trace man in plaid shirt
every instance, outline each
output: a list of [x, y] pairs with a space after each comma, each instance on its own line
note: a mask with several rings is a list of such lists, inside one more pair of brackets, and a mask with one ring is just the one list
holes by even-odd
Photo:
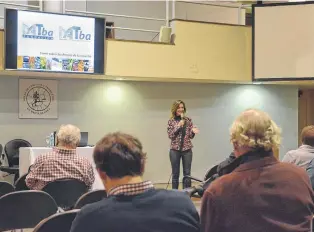
[[29, 188], [33, 190], [42, 190], [47, 184], [56, 180], [63, 179], [76, 179], [81, 181], [85, 183], [88, 188], [92, 188], [91, 187], [94, 181], [94, 176], [93, 169], [91, 163], [87, 159], [76, 154], [76, 148], [79, 143], [81, 138], [80, 134], [80, 130], [76, 126], [70, 125], [62, 125], [59, 130], [56, 137], [57, 137], [56, 147], [53, 148], [53, 151], [46, 154], [41, 155], [37, 157], [33, 165], [31, 166], [30, 171], [26, 178], [26, 183]]

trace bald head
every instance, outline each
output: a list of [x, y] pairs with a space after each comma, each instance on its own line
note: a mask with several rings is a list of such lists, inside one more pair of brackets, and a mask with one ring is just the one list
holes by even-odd
[[274, 148], [278, 148], [280, 144], [280, 129], [267, 113], [256, 109], [250, 109], [241, 113], [236, 119], [232, 125], [230, 130], [231, 142], [235, 145], [241, 147], [245, 147], [251, 149], [261, 148], [267, 151], [269, 151]]
[[66, 147], [71, 149], [75, 149], [78, 145], [80, 141], [81, 137], [80, 130], [79, 128], [73, 125], [69, 124], [65, 125], [62, 125], [58, 131], [57, 136], [57, 137], [58, 146], [61, 146]]

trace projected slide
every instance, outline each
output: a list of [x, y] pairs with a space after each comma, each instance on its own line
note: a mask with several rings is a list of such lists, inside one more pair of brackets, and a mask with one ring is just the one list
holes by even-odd
[[95, 19], [93, 18], [82, 17], [63, 15], [39, 13], [38, 12], [18, 11], [17, 17], [18, 21], [17, 37], [17, 69], [27, 70], [50, 71], [77, 72], [94, 73]]
[[314, 3], [310, 3], [268, 4], [253, 7], [253, 42], [252, 56], [253, 68], [253, 77], [255, 80], [262, 79], [270, 79], [275, 81], [279, 79], [301, 79], [314, 78]]

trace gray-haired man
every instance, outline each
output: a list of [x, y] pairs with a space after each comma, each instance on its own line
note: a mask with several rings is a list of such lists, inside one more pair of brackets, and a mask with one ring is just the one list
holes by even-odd
[[94, 181], [94, 175], [92, 166], [88, 160], [84, 157], [78, 156], [76, 153], [76, 148], [80, 141], [80, 129], [75, 126], [71, 125], [62, 125], [59, 130], [57, 134], [57, 140], [56, 147], [53, 148], [53, 151], [39, 156], [36, 159], [33, 165], [31, 166], [30, 171], [26, 178], [26, 183], [29, 188], [33, 190], [41, 190], [50, 182], [60, 179], [75, 179], [83, 181], [90, 189]]

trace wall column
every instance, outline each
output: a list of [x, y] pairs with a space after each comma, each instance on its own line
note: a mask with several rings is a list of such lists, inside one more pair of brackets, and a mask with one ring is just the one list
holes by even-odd
[[[40, 10], [47, 12], [60, 13], [64, 13], [63, 11], [66, 9], [63, 9], [65, 4], [64, 3], [65, 0], [29, 0], [26, 2], [30, 5], [34, 5], [42, 7], [41, 8]], [[30, 8], [30, 10], [34, 10], [34, 8]]]
[[[65, 14], [65, 8], [69, 10], [86, 11], [87, 11], [87, 0], [39, 0], [26, 0], [27, 4], [41, 7], [41, 10], [46, 12], [61, 13]], [[29, 8], [29, 10], [34, 10], [34, 8]]]
[[64, 1], [66, 0], [42, 0], [43, 2], [43, 11], [47, 12], [60, 13], [64, 13]]

